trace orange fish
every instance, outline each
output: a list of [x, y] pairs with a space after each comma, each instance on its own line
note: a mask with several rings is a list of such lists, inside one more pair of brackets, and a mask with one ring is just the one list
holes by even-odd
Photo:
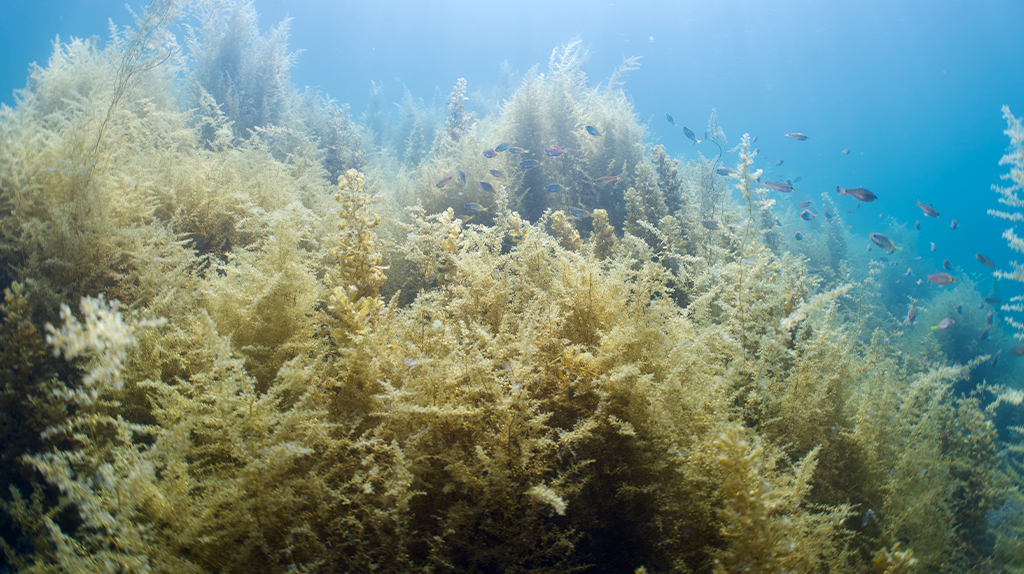
[[617, 175], [613, 176], [604, 176], [597, 179], [596, 182], [597, 185], [602, 187], [607, 186], [614, 183], [622, 180], [621, 176]]

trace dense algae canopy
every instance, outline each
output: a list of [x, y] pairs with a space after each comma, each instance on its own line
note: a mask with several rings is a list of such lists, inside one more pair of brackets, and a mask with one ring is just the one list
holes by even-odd
[[[956, 342], [901, 323], [878, 267], [860, 277], [850, 263], [842, 221], [827, 222], [821, 242], [785, 243], [745, 135], [734, 151], [682, 163], [648, 142], [621, 86], [637, 62], [630, 59], [594, 88], [580, 70], [585, 54], [577, 42], [555, 49], [545, 74], [533, 68], [482, 118], [465, 108], [466, 81], [458, 79], [449, 100], [430, 108], [407, 95], [399, 124], [375, 101], [358, 124], [326, 96], [295, 90], [288, 81], [287, 23], [261, 36], [251, 4], [199, 8], [184, 50], [167, 31], [179, 9], [158, 3], [104, 47], [92, 42], [57, 43], [47, 68], [35, 68], [16, 106], [0, 111], [0, 225], [5, 293], [0, 337], [3, 480], [0, 534], [7, 569], [30, 572], [477, 572], [896, 572], [1024, 570], [1020, 426], [997, 434], [995, 416], [1020, 421], [1021, 391], [971, 379], [991, 358], [978, 353], [955, 365]], [[1006, 111], [1013, 148], [1004, 203], [1020, 210], [1021, 123]], [[713, 113], [705, 138], [729, 147]], [[923, 315], [946, 302], [916, 301]], [[735, 167], [733, 176], [714, 173], [723, 162]]]

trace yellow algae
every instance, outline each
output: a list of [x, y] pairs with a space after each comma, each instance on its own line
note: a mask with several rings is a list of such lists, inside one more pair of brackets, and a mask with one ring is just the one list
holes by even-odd
[[[131, 83], [107, 77], [144, 30], [127, 31], [106, 48], [80, 42], [57, 44], [49, 67], [32, 70], [34, 89], [0, 116], [0, 228], [6, 285], [0, 326], [1, 544], [11, 571], [317, 572], [376, 571], [892, 572], [1021, 569], [1021, 445], [1001, 437], [996, 417], [1020, 412], [1020, 389], [976, 375], [992, 357], [903, 322], [907, 300], [889, 303], [881, 271], [855, 276], [838, 215], [821, 242], [793, 245], [780, 239], [774, 203], [758, 185], [749, 138], [743, 136], [735, 177], [717, 176], [718, 156], [683, 162], [647, 145], [621, 82], [638, 61], [628, 58], [605, 84], [592, 88], [580, 68], [585, 55], [578, 42], [555, 48], [546, 74], [532, 69], [496, 112], [478, 119], [464, 109], [466, 81], [457, 80], [444, 118], [434, 118], [410, 96], [401, 105], [411, 122], [388, 133], [379, 106], [357, 130], [342, 107], [287, 83], [286, 25], [268, 36], [253, 35], [255, 13], [245, 3], [212, 15], [195, 41], [202, 56], [188, 72], [194, 111], [182, 111], [174, 99], [169, 62], [127, 71]], [[256, 111], [234, 88], [210, 81], [231, 32], [245, 32], [270, 67], [243, 65], [236, 85], [267, 80], [268, 108]], [[499, 141], [539, 153], [556, 144], [566, 153], [527, 169], [507, 152], [489, 160], [480, 153]], [[911, 301], [928, 320], [948, 311], [949, 297], [979, 297], [967, 280], [942, 296]], [[491, 168], [506, 174], [491, 193], [456, 172], [484, 174]], [[726, 145], [712, 112], [707, 139]], [[599, 124], [601, 139], [581, 128]]]

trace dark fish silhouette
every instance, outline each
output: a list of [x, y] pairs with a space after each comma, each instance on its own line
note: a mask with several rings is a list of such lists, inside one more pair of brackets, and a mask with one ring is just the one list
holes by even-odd
[[585, 130], [591, 135], [600, 137], [602, 135], [601, 134], [598, 129], [594, 126], [588, 125], [589, 126], [585, 126]]
[[666, 113], [666, 118], [669, 123], [673, 126], [675, 126], [675, 124], [674, 120], [672, 116]]
[[687, 138], [691, 139], [694, 144], [700, 143], [700, 140], [696, 139], [694, 132], [685, 126], [683, 126], [682, 129]]
[[877, 196], [868, 190], [863, 188], [857, 188], [847, 189], [837, 185], [836, 188], [837, 193], [841, 195], [845, 195], [853, 197], [862, 202], [872, 202], [877, 200]]
[[975, 256], [978, 261], [984, 265], [990, 267], [994, 269], [998, 269], [998, 267], [988, 258], [980, 253], [976, 253]]

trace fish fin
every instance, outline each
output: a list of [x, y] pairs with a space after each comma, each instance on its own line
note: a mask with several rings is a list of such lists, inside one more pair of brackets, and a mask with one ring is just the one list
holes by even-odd
[[934, 331], [939, 329], [938, 328], [937, 326], [933, 326], [929, 328], [931, 329], [930, 330]]
[[902, 248], [900, 247], [895, 247], [895, 252], [901, 252], [902, 250]]

